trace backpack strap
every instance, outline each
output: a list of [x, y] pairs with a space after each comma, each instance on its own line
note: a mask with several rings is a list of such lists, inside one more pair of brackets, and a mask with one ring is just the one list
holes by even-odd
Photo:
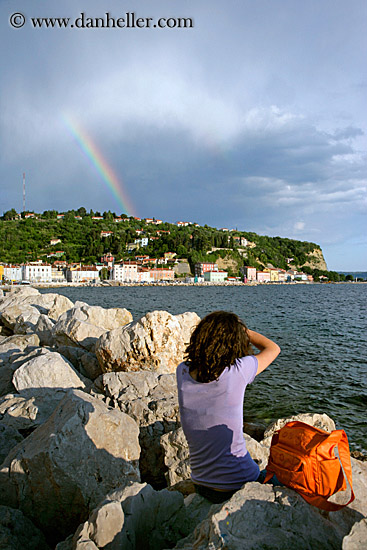
[[[354, 501], [355, 497], [352, 484], [352, 473], [349, 446], [347, 436], [344, 430], [336, 430], [329, 435], [329, 438], [334, 439], [335, 445], [338, 445], [338, 450], [339, 460], [342, 466], [341, 479], [342, 480], [346, 477], [351, 490], [351, 495], [349, 501], [345, 504], [338, 504], [327, 501], [328, 497], [306, 495], [300, 492], [298, 493], [310, 504], [327, 511], [338, 511]], [[268, 463], [266, 475], [263, 484], [267, 483], [273, 476], [275, 472], [272, 470], [272, 466]], [[277, 435], [276, 432], [273, 437]]]
[[344, 430], [335, 430], [331, 435], [335, 436], [335, 444], [338, 445], [338, 453], [343, 472], [349, 484], [351, 491], [351, 495], [349, 501], [344, 504], [337, 504], [328, 501], [326, 497], [305, 495], [300, 493], [303, 498], [309, 503], [321, 509], [328, 511], [338, 511], [354, 501], [355, 497], [352, 484], [352, 474], [350, 454], [347, 436]]

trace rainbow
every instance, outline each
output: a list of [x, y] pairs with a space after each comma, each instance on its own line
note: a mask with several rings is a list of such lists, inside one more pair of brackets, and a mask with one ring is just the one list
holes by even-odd
[[102, 178], [102, 180], [110, 190], [123, 212], [129, 216], [136, 216], [134, 208], [126, 192], [123, 188], [122, 184], [111, 167], [107, 162], [103, 156], [102, 153], [93, 140], [81, 126], [81, 125], [69, 116], [62, 115], [62, 119], [64, 124], [71, 134], [74, 137], [80, 148], [90, 161]]

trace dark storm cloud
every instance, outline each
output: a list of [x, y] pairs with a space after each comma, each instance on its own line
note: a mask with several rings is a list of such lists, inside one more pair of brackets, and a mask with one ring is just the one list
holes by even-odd
[[[50, 208], [65, 209], [81, 206], [103, 210], [120, 208], [62, 122], [63, 114], [75, 118], [99, 147], [107, 162], [114, 168], [139, 214], [170, 220], [187, 219], [217, 226], [227, 226], [317, 241], [325, 247], [338, 242], [341, 250], [348, 250], [356, 236], [366, 233], [366, 192], [366, 62], [365, 7], [361, 0], [348, 5], [343, 1], [243, 1], [213, 2], [132, 1], [126, 6], [114, 0], [81, 2], [40, 2], [34, 5], [20, 0], [15, 8], [29, 16], [76, 16], [82, 11], [95, 15], [135, 10], [145, 16], [194, 16], [195, 29], [179, 31], [59, 30], [10, 29], [6, 19], [15, 7], [11, 1], [0, 4], [1, 26], [0, 40], [2, 64], [0, 137], [1, 179], [0, 208], [21, 207], [21, 172], [27, 171], [28, 206], [38, 211]], [[332, 258], [340, 258], [332, 246]]]

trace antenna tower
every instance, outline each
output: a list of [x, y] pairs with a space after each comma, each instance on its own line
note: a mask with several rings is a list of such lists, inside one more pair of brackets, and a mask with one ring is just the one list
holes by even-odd
[[25, 192], [25, 173], [23, 173], [23, 212], [25, 212], [25, 195], [26, 197]]

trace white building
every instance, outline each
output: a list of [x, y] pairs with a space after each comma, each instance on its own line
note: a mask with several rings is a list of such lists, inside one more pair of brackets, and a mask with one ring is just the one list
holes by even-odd
[[137, 244], [139, 246], [144, 247], [148, 246], [149, 239], [147, 238], [149, 237], [142, 237], [144, 238], [134, 240], [134, 244]]
[[66, 273], [66, 277], [68, 282], [76, 283], [81, 282], [95, 282], [99, 281], [99, 271], [96, 266], [82, 266], [75, 269], [67, 269]]
[[29, 263], [22, 266], [22, 279], [26, 281], [33, 282], [52, 282], [52, 277], [51, 266], [50, 264], [36, 263]]
[[22, 268], [21, 266], [11, 265], [5, 265], [3, 269], [3, 275], [4, 279], [6, 282], [15, 281], [20, 281], [23, 279]]
[[224, 282], [228, 275], [228, 272], [222, 271], [206, 271], [208, 272], [204, 272], [203, 277], [204, 275], [204, 281], [209, 282]]
[[138, 279], [137, 275], [138, 267], [137, 263], [124, 263], [120, 264], [115, 264], [112, 271], [112, 280], [123, 282], [136, 282]]
[[66, 282], [65, 270], [63, 268], [59, 267], [52, 266], [51, 268], [51, 272], [52, 282], [57, 282], [61, 283]]

